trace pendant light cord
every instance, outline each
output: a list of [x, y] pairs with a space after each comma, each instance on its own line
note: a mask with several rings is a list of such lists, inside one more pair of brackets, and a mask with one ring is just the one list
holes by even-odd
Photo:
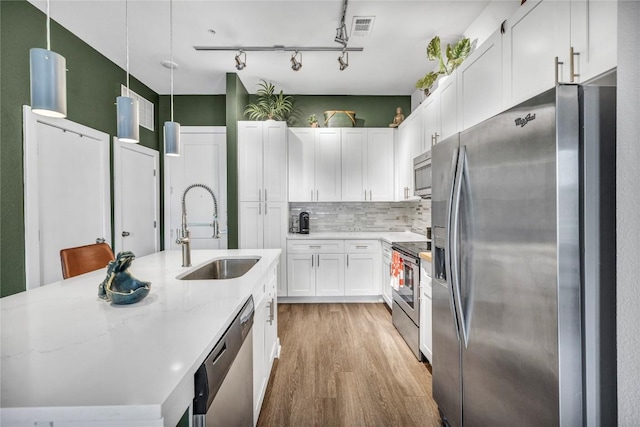
[[171, 121], [174, 122], [174, 104], [173, 100], [174, 94], [174, 71], [175, 65], [173, 61], [173, 0], [170, 0], [170, 63], [170, 93], [171, 99], [170, 97], [171, 109]]
[[47, 18], [46, 22], [47, 36], [47, 50], [51, 50], [50, 47], [50, 0], [47, 0]]
[[125, 0], [125, 26], [126, 48], [126, 78], [127, 94], [128, 98], [131, 95], [129, 85], [130, 81], [129, 68], [129, 40], [128, 17], [128, 2], [129, 1]]

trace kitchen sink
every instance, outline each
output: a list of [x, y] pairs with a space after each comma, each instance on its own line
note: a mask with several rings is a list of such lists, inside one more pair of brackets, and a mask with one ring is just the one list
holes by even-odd
[[232, 279], [240, 277], [247, 273], [261, 258], [223, 258], [213, 260], [176, 278], [180, 280], [219, 280]]

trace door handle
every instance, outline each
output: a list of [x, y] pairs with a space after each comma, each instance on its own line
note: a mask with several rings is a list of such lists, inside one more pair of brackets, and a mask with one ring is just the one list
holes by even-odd
[[451, 256], [452, 258], [451, 243], [452, 217], [453, 203], [457, 172], [459, 153], [459, 149], [455, 147], [452, 157], [452, 162], [450, 170], [452, 176], [451, 183], [447, 200], [447, 205], [445, 245], [445, 266], [449, 295], [450, 304], [453, 314], [453, 320], [455, 324], [456, 333], [458, 341], [460, 341], [460, 328], [458, 320], [457, 309], [453, 293], [452, 270], [452, 265]]
[[580, 76], [580, 74], [579, 73], [575, 73], [575, 59], [576, 55], [579, 58], [580, 53], [574, 51], [574, 47], [572, 45], [570, 48], [570, 82], [575, 82], [576, 80], [575, 78]]
[[559, 82], [559, 66], [564, 64], [562, 63], [564, 62], [559, 61], [559, 57], [557, 55], [554, 60], [555, 64], [555, 84], [557, 85]]
[[265, 187], [264, 192], [264, 201], [267, 202], [267, 190]]
[[347, 267], [349, 267], [349, 254], [347, 254], [347, 258], [346, 259], [347, 263]]
[[122, 231], [121, 235], [123, 236], [121, 237], [126, 237], [130, 236], [130, 232], [124, 231]]
[[100, 237], [96, 239], [96, 243], [98, 244], [105, 243], [106, 240], [104, 238]]
[[467, 346], [468, 340], [468, 333], [465, 315], [462, 305], [460, 277], [460, 269], [458, 259], [459, 246], [458, 241], [459, 237], [458, 232], [460, 217], [459, 213], [460, 207], [462, 185], [466, 172], [467, 157], [466, 154], [466, 146], [460, 147], [458, 166], [456, 174], [452, 213], [452, 229], [450, 246], [452, 275], [451, 278], [451, 285], [457, 310], [458, 323], [465, 347]]

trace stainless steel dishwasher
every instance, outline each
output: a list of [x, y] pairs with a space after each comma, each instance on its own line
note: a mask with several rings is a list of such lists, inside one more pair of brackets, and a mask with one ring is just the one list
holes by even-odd
[[231, 426], [253, 426], [253, 346], [252, 331], [254, 311], [253, 297], [249, 298], [224, 334], [195, 374], [195, 395], [193, 405], [193, 427]]

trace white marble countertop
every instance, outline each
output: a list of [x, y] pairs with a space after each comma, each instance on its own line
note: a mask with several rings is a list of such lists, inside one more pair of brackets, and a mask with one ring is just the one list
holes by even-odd
[[290, 240], [303, 239], [335, 239], [356, 240], [379, 239], [389, 243], [400, 242], [427, 241], [426, 236], [408, 231], [400, 232], [381, 231], [377, 232], [312, 232], [308, 234], [303, 234], [289, 233], [286, 238]]
[[[145, 299], [129, 306], [115, 306], [98, 298], [98, 285], [105, 277], [106, 269], [86, 274], [0, 299], [1, 317], [1, 379], [0, 424], [4, 426], [64, 425], [69, 426], [175, 426], [193, 399], [193, 375], [257, 285], [278, 260], [281, 249], [265, 250], [193, 250], [192, 267], [182, 268], [180, 251], [161, 252], [136, 259], [129, 271], [140, 280], [152, 282], [150, 295]], [[176, 276], [211, 259], [228, 256], [258, 256], [262, 259], [241, 278], [215, 281], [179, 281]]]

